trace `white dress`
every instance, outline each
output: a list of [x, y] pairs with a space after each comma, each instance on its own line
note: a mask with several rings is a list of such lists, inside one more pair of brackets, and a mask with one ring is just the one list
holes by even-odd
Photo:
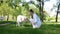
[[33, 28], [40, 28], [41, 24], [41, 21], [39, 17], [35, 14], [33, 14], [33, 20], [30, 16], [30, 23], [32, 24]]

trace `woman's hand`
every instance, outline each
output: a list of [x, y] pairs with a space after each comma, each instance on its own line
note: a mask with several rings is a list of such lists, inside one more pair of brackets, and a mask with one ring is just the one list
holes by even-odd
[[32, 24], [36, 25], [36, 23], [34, 21]]

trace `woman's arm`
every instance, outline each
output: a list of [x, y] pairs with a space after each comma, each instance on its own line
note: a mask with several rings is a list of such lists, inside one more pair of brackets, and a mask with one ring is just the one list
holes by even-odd
[[33, 21], [36, 22], [37, 22], [37, 15], [35, 13], [33, 16]]

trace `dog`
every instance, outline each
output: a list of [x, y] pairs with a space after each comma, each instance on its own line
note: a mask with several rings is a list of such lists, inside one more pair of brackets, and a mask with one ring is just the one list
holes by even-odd
[[24, 24], [27, 20], [27, 17], [22, 15], [18, 15], [17, 18], [17, 22], [16, 26], [23, 26], [23, 22]]

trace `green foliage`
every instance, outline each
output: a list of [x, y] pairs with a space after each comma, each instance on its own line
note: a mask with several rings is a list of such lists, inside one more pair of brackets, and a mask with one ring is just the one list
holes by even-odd
[[[0, 8], [0, 15], [6, 16], [7, 15], [15, 16], [15, 17], [22, 14], [23, 15], [27, 16], [29, 19], [29, 9], [32, 9], [40, 18], [41, 16], [39, 10], [40, 9], [33, 4], [29, 5], [29, 4], [25, 2], [21, 3], [24, 5], [20, 6], [19, 3], [22, 1], [20, 0], [3, 0], [3, 3], [1, 3]], [[46, 17], [45, 13], [44, 15], [44, 19]]]
[[0, 10], [2, 15], [8, 15], [10, 11], [10, 6], [9, 8], [8, 4], [4, 3], [4, 5], [3, 3], [1, 7], [0, 5], [1, 10]]

